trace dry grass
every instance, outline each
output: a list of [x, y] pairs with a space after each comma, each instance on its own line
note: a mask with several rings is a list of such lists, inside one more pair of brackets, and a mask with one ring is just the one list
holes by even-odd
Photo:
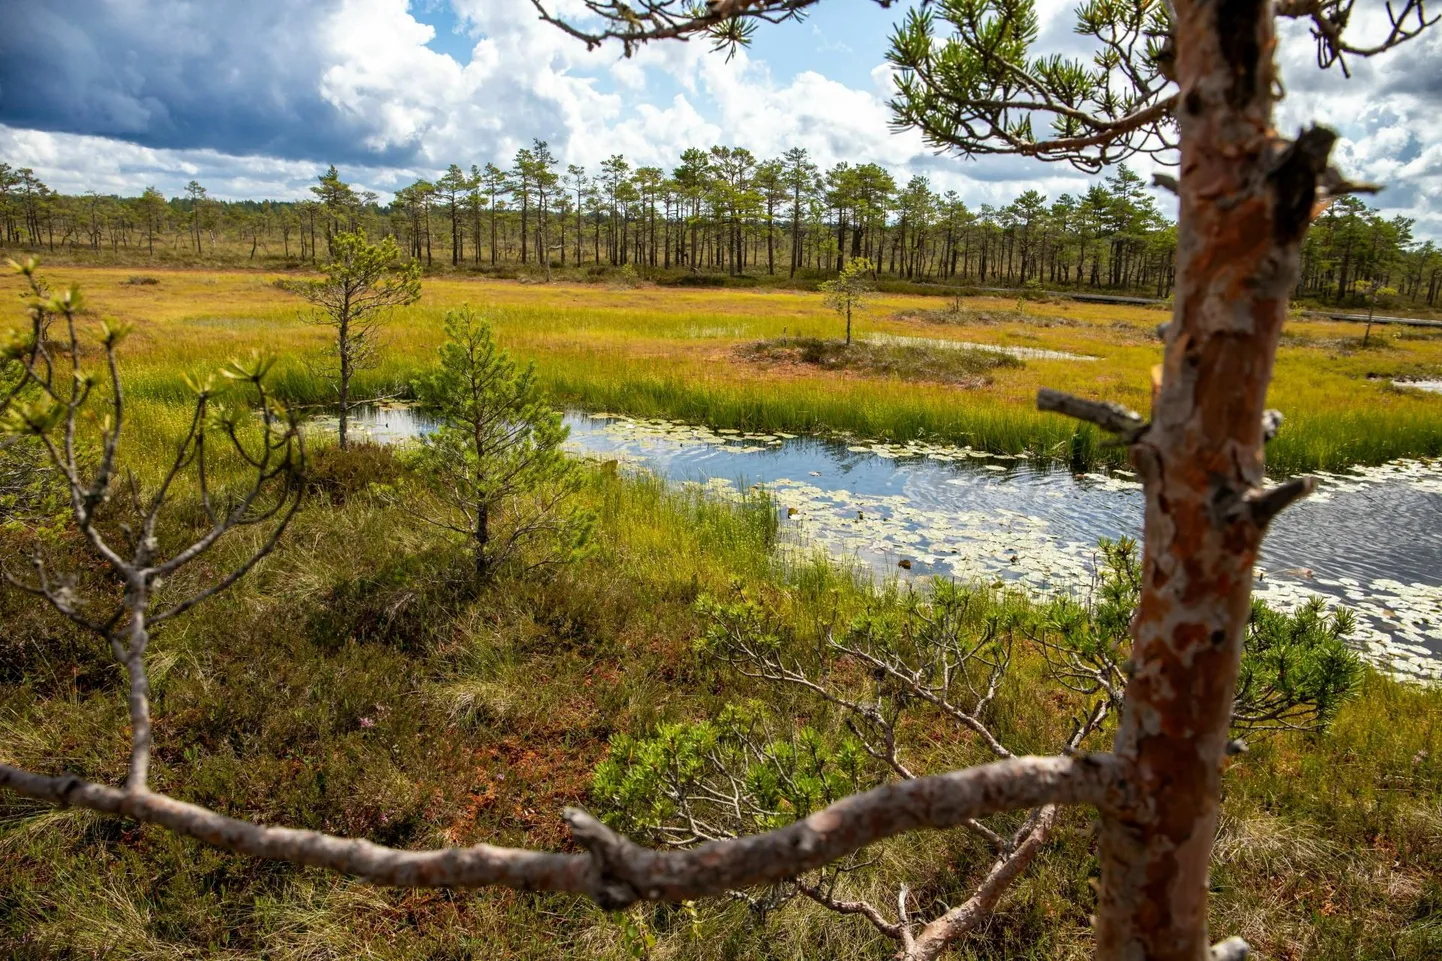
[[950, 348], [905, 344], [882, 344], [858, 341], [848, 345], [841, 341], [791, 337], [742, 345], [736, 350], [739, 357], [764, 367], [774, 376], [791, 376], [807, 368], [831, 372], [845, 372], [868, 377], [893, 379], [907, 384], [926, 383], [976, 389], [991, 385], [993, 371], [1020, 368], [1024, 363], [1010, 355], [973, 348]]

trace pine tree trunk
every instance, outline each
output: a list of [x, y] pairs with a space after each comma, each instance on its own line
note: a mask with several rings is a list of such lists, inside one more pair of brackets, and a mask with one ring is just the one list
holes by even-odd
[[794, 278], [797, 269], [800, 262], [800, 223], [799, 190], [795, 195], [792, 214], [792, 228], [791, 232], [792, 248], [790, 270], [789, 276]]
[[1263, 481], [1263, 406], [1289, 295], [1298, 275], [1300, 248], [1333, 135], [1310, 130], [1289, 150], [1272, 140], [1271, 111], [1277, 77], [1272, 60], [1275, 38], [1271, 5], [1261, 0], [1179, 0], [1175, 36], [1180, 91], [1181, 161], [1175, 306], [1150, 425], [1132, 447], [1132, 457], [1146, 488], [1143, 594], [1133, 622], [1132, 676], [1115, 745], [1116, 755], [1134, 765], [1131, 785], [1140, 801], [1133, 815], [1104, 817], [1098, 841], [1102, 875], [1097, 908], [1097, 956], [1108, 961], [1203, 961], [1208, 958], [1208, 868], [1218, 820], [1220, 780], [1259, 544], [1267, 522], [1286, 501], [1257, 497]]
[[338, 333], [340, 373], [339, 378], [339, 418], [338, 429], [340, 450], [347, 450], [348, 406], [349, 382], [351, 374], [350, 361], [350, 348], [348, 326], [343, 320]]
[[488, 505], [481, 501], [477, 506], [474, 554], [474, 570], [477, 581], [484, 581], [490, 575], [490, 557], [488, 552], [489, 536], [489, 526]]

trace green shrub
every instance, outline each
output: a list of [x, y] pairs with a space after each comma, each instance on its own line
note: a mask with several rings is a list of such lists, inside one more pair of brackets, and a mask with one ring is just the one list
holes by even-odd
[[[1291, 613], [1276, 610], [1254, 599], [1246, 635], [1233, 714], [1236, 733], [1268, 733], [1280, 730], [1323, 731], [1335, 717], [1339, 707], [1357, 694], [1366, 671], [1358, 655], [1347, 643], [1355, 627], [1355, 617], [1343, 607], [1329, 612], [1322, 598], [1314, 598]], [[1086, 654], [1103, 653], [1119, 664], [1126, 659], [1131, 643], [1129, 625], [1141, 595], [1142, 571], [1135, 541], [1125, 538], [1115, 541], [1103, 539], [1099, 546], [1103, 561], [1094, 598], [1088, 607], [1066, 599], [1054, 602], [1048, 611], [1050, 625], [1065, 647]]]

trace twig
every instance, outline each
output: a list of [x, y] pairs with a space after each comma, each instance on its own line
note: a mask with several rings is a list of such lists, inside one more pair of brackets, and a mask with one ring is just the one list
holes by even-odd
[[1059, 413], [1094, 424], [1104, 430], [1117, 435], [1127, 443], [1134, 442], [1147, 427], [1145, 420], [1136, 412], [1117, 404], [1086, 399], [1047, 388], [1038, 390], [1037, 405], [1039, 410]]
[[1316, 477], [1304, 476], [1290, 479], [1271, 488], [1250, 493], [1244, 499], [1253, 520], [1259, 527], [1265, 528], [1277, 514], [1298, 500], [1309, 495], [1316, 489]]

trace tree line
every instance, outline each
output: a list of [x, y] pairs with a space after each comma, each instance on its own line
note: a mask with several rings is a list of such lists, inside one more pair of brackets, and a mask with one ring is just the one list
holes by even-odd
[[[688, 148], [670, 173], [613, 155], [594, 169], [560, 164], [544, 140], [517, 151], [510, 165], [452, 165], [439, 177], [404, 186], [389, 205], [343, 181], [334, 165], [318, 177], [310, 198], [299, 201], [221, 201], [193, 180], [179, 197], [167, 198], [152, 186], [136, 197], [52, 192], [31, 170], [0, 163], [0, 237], [5, 245], [155, 253], [156, 245], [203, 255], [223, 244], [242, 254], [319, 264], [339, 231], [363, 227], [374, 237], [392, 236], [413, 261], [485, 269], [607, 266], [698, 273], [835, 275], [852, 259], [870, 260], [874, 275], [918, 282], [1131, 290], [1169, 297], [1175, 277], [1176, 228], [1159, 210], [1140, 177], [1125, 165], [1078, 195], [1047, 196], [1029, 189], [1007, 205], [970, 207], [953, 190], [939, 191], [920, 174], [903, 184], [879, 165], [839, 163], [822, 173], [802, 147], [765, 161], [741, 147]], [[1330, 304], [1362, 303], [1379, 295], [1434, 308], [1442, 296], [1442, 248], [1413, 236], [1413, 218], [1385, 217], [1353, 196], [1332, 204], [1305, 241], [1298, 295]]]
[[1079, 195], [1049, 197], [1030, 189], [1007, 205], [970, 207], [952, 190], [940, 191], [919, 174], [902, 183], [881, 165], [840, 162], [822, 172], [803, 147], [764, 161], [742, 147], [687, 148], [673, 169], [634, 165], [618, 153], [593, 169], [560, 164], [545, 141], [536, 141], [507, 164], [451, 165], [442, 175], [398, 189], [389, 205], [343, 181], [334, 165], [318, 177], [310, 198], [299, 201], [221, 201], [193, 180], [179, 197], [167, 198], [152, 186], [137, 197], [53, 192], [29, 169], [0, 164], [0, 221], [5, 245], [118, 251], [193, 250], [199, 257], [223, 244], [271, 257], [319, 264], [337, 232], [360, 226], [373, 236], [392, 236], [411, 258], [426, 265], [483, 268], [621, 267], [699, 273], [787, 275], [838, 274], [851, 259], [869, 259], [875, 274], [912, 281], [1147, 290], [1166, 297], [1174, 278], [1175, 233], [1138, 176], [1125, 166]]
[[1303, 245], [1299, 295], [1337, 304], [1374, 298], [1380, 294], [1412, 304], [1424, 303], [1429, 307], [1436, 306], [1442, 294], [1442, 252], [1432, 240], [1418, 241], [1413, 235], [1414, 219], [1398, 215], [1387, 219], [1354, 196], [1339, 197], [1314, 224]]

